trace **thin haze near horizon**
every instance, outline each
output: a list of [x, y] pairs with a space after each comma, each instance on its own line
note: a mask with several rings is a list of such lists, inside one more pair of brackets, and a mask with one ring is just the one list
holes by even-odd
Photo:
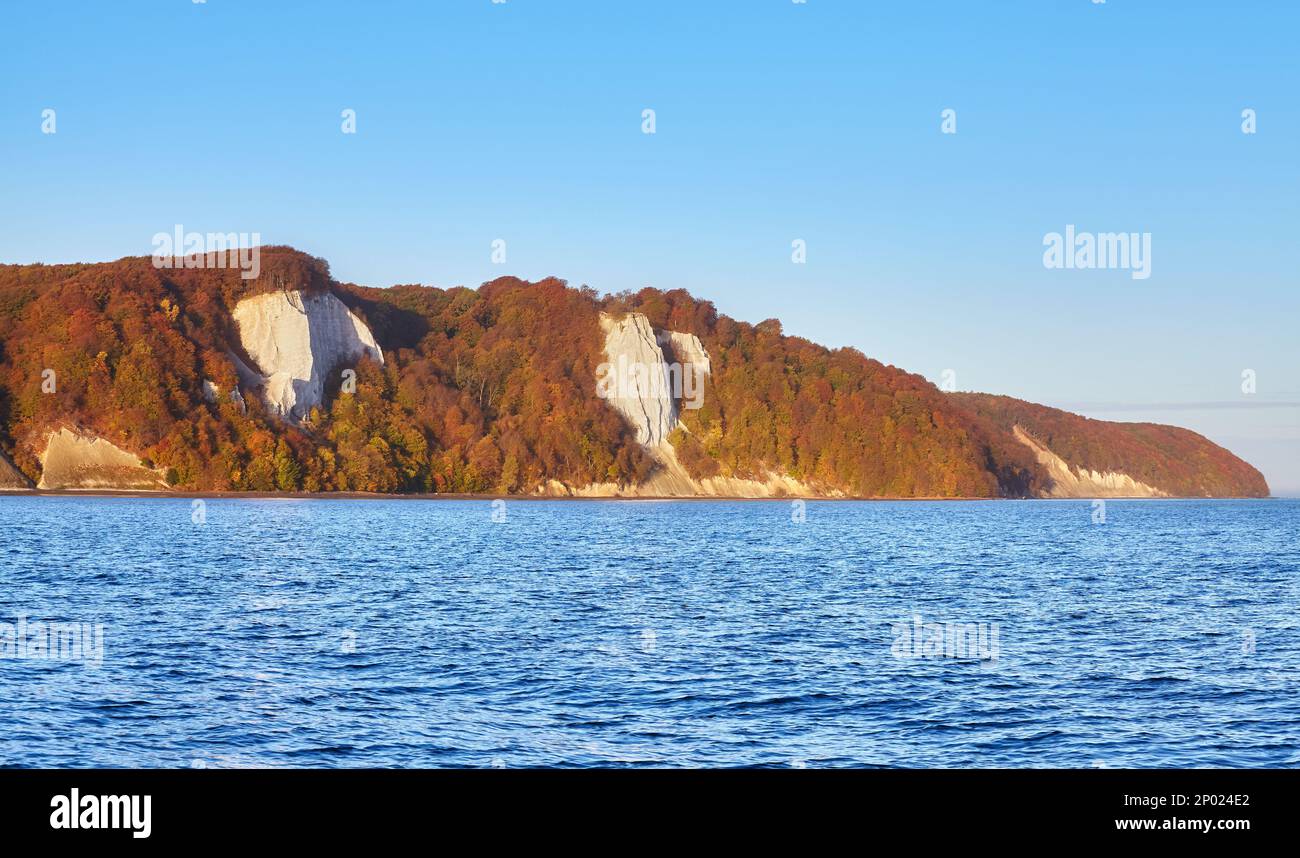
[[[0, 263], [101, 261], [148, 253], [158, 231], [247, 232], [327, 258], [337, 278], [367, 285], [475, 285], [499, 276], [556, 277], [604, 291], [684, 288], [740, 320], [782, 319], [786, 332], [865, 354], [959, 388], [1007, 394], [1105, 419], [1165, 422], [1197, 430], [1261, 468], [1275, 494], [1300, 495], [1300, 294], [1294, 254], [1300, 218], [1300, 65], [1293, 43], [1300, 12], [1293, 4], [1111, 2], [871, 4], [825, 0], [688, 4], [507, 1], [372, 4], [209, 2], [25, 5], [6, 11], [7, 47], [0, 55]], [[1045, 268], [1044, 237], [1071, 227], [1081, 232], [1150, 234], [1150, 272]], [[45, 110], [55, 111], [57, 133], [41, 133]], [[792, 261], [793, 241], [805, 243], [806, 262]], [[495, 240], [505, 241], [505, 263], [492, 261]], [[346, 110], [355, 111], [355, 133], [342, 132]]]

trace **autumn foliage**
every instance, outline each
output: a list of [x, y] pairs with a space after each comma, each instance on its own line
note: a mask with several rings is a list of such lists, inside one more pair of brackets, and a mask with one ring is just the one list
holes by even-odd
[[1104, 473], [1109, 471], [1123, 473], [1176, 497], [1268, 496], [1269, 490], [1263, 475], [1252, 466], [1197, 433], [1178, 427], [1148, 423], [1118, 423], [1098, 420], [1008, 397], [975, 393], [953, 393], [954, 401], [1009, 432], [1016, 424], [1074, 466]]
[[[176, 487], [201, 490], [428, 492], [515, 492], [554, 479], [573, 484], [601, 481], [630, 482], [644, 477], [652, 464], [619, 416], [592, 394], [601, 347], [595, 294], [552, 280], [531, 284], [506, 277], [475, 290], [407, 286], [380, 290], [335, 284], [324, 262], [286, 248], [263, 248], [260, 277], [244, 282], [236, 269], [154, 267], [149, 258], [130, 258], [103, 265], [0, 266], [0, 445], [29, 477], [39, 478], [39, 452], [50, 429], [67, 424], [94, 432], [162, 468]], [[339, 377], [332, 379], [330, 405], [294, 427], [266, 411], [259, 397], [246, 390], [243, 407], [226, 395], [238, 382], [231, 354], [241, 354], [230, 312], [241, 297], [278, 289], [321, 290], [331, 288], [371, 325], [388, 358], [384, 366], [362, 361], [355, 395], [338, 395]], [[47, 370], [53, 370], [54, 392], [42, 389]], [[224, 394], [205, 396], [205, 379]]]
[[851, 348], [831, 350], [798, 337], [783, 336], [780, 322], [772, 319], [753, 325], [718, 315], [710, 302], [697, 301], [684, 291], [645, 290], [606, 298], [605, 308], [613, 314], [631, 309], [646, 314], [653, 327], [697, 334], [709, 352], [713, 371], [700, 408], [681, 412], [690, 438], [676, 437], [678, 457], [695, 476], [710, 476], [719, 470], [730, 476], [759, 477], [766, 471], [784, 472], [809, 483], [863, 497], [983, 497], [1026, 494], [1031, 488], [1035, 464], [1031, 455], [981, 418], [956, 407], [926, 379], [876, 361]]
[[[949, 497], [1027, 496], [1042, 490], [1044, 477], [1032, 454], [1008, 432], [1018, 420], [1065, 458], [1102, 469], [1118, 469], [1177, 494], [1255, 494], [1264, 482], [1253, 468], [1192, 433], [1147, 424], [1123, 429], [1013, 400], [945, 395], [921, 377], [870, 359], [854, 349], [831, 350], [783, 333], [776, 319], [753, 325], [731, 319], [679, 289], [604, 296], [551, 279], [530, 283], [507, 276], [474, 289], [403, 286], [381, 289], [336, 283], [324, 261], [287, 248], [262, 248], [260, 277], [246, 282], [234, 268], [155, 268], [147, 256], [103, 264], [0, 266], [0, 446], [30, 478], [40, 478], [39, 452], [49, 432], [63, 424], [91, 431], [161, 467], [176, 488], [203, 490], [528, 493], [554, 479], [569, 485], [642, 481], [656, 465], [617, 412], [596, 395], [596, 367], [604, 358], [599, 313], [645, 312], [654, 328], [698, 334], [713, 363], [701, 409], [682, 411], [684, 427], [671, 435], [680, 462], [695, 476], [757, 477], [775, 471], [854, 496]], [[244, 390], [242, 403], [229, 396], [238, 383], [233, 354], [246, 362], [230, 311], [245, 296], [285, 289], [332, 290], [370, 326], [385, 355], [384, 365], [361, 360], [355, 393], [341, 394], [338, 370], [327, 386], [327, 403], [298, 426], [269, 413], [255, 391]], [[42, 386], [48, 369], [56, 380], [53, 393]]]

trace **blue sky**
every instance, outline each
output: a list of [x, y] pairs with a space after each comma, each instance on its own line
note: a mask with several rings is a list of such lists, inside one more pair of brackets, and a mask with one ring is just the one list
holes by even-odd
[[[1300, 218], [1300, 11], [1291, 3], [1028, 0], [1024, 2], [545, 2], [538, 0], [367, 3], [149, 2], [26, 3], [7, 9], [0, 75], [0, 262], [100, 261], [150, 253], [153, 234], [173, 228], [252, 233], [326, 257], [338, 278], [368, 285], [472, 285], [503, 274], [558, 277], [601, 290], [684, 287], [739, 319], [781, 318], [787, 331], [833, 346], [848, 345], [937, 381], [951, 368], [958, 387], [1009, 394], [1106, 418], [1176, 423], [1202, 432], [1262, 468], [1276, 493], [1300, 494], [1300, 266], [1295, 259]], [[1151, 278], [1134, 281], [1126, 271], [1046, 270], [1043, 237], [1073, 223], [1079, 231], [1152, 233]], [[957, 134], [941, 134], [941, 111], [956, 110]], [[792, 240], [807, 241], [807, 264], [790, 262]], [[1257, 134], [1242, 134], [1241, 110], [1256, 110]], [[506, 240], [507, 264], [491, 263], [491, 241]], [[357, 134], [341, 133], [342, 110], [356, 110]], [[56, 134], [41, 134], [41, 112], [56, 110]], [[1257, 393], [1241, 393], [1242, 370], [1255, 370]], [[642, 134], [643, 109], [656, 110], [656, 134]]]

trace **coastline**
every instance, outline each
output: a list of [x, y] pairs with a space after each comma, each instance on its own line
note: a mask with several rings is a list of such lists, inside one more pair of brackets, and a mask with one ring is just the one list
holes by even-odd
[[[517, 501], [640, 502], [690, 501], [699, 502], [788, 502], [796, 500], [834, 502], [898, 502], [902, 501], [1001, 502], [1027, 501], [1046, 502], [1088, 502], [1094, 498], [1026, 497], [950, 497], [886, 496], [864, 497], [808, 495], [790, 495], [778, 497], [758, 497], [695, 495], [663, 496], [560, 496], [536, 494], [399, 493], [339, 492], [216, 492], [107, 489], [0, 489], [0, 499], [7, 497], [100, 497], [132, 499], [275, 500], [423, 500], [484, 501], [504, 500]], [[1238, 496], [1172, 496], [1160, 497], [1140, 496], [1099, 498], [1104, 500], [1145, 501], [1244, 500], [1286, 500], [1281, 496], [1271, 495], [1266, 497]]]

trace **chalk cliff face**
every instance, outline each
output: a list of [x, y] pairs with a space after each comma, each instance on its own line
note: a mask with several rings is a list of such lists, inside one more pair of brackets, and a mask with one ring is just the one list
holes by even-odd
[[1017, 424], [1013, 429], [1014, 438], [1032, 451], [1047, 473], [1048, 485], [1042, 496], [1057, 498], [1095, 498], [1168, 497], [1167, 493], [1137, 480], [1127, 474], [1113, 471], [1100, 472], [1082, 467], [1072, 467], [1063, 459], [1037, 441]]
[[[240, 300], [233, 312], [243, 349], [256, 366], [267, 404], [282, 417], [295, 422], [302, 419], [323, 402], [325, 381], [329, 373], [364, 356], [383, 362], [382, 352], [368, 327], [336, 297], [328, 292], [314, 294], [295, 291], [264, 294]], [[251, 369], [239, 361], [236, 366], [247, 383]]]
[[45, 448], [40, 457], [42, 472], [37, 489], [105, 489], [156, 490], [167, 489], [167, 484], [157, 471], [145, 466], [137, 456], [119, 448], [106, 440], [63, 427], [49, 435]]
[[711, 370], [710, 358], [696, 335], [672, 331], [654, 331], [644, 313], [629, 313], [618, 319], [602, 312], [600, 322], [606, 336], [604, 348], [607, 361], [606, 386], [602, 396], [629, 421], [636, 431], [638, 443], [652, 447], [666, 443], [669, 434], [680, 425], [680, 410], [699, 394]]
[[605, 353], [609, 365], [607, 379], [611, 385], [606, 397], [609, 404], [622, 414], [635, 429], [637, 441], [643, 445], [652, 446], [663, 444], [677, 424], [677, 412], [668, 372], [667, 362], [646, 316], [639, 313], [631, 313], [619, 320], [602, 313], [601, 324], [606, 334]]
[[660, 331], [657, 336], [657, 341], [662, 348], [667, 359], [685, 366], [694, 366], [704, 377], [711, 373], [710, 359], [702, 343], [696, 335], [674, 331]]
[[598, 497], [644, 497], [711, 496], [756, 498], [798, 495], [811, 496], [823, 493], [785, 474], [770, 473], [762, 480], [722, 476], [694, 479], [679, 461], [668, 435], [682, 425], [679, 411], [694, 394], [703, 395], [703, 386], [711, 371], [711, 359], [697, 335], [673, 331], [654, 331], [645, 314], [633, 312], [618, 318], [602, 313], [599, 320], [606, 335], [604, 347], [606, 361], [605, 388], [601, 395], [622, 415], [635, 430], [637, 439], [656, 462], [656, 468], [646, 480], [628, 486], [602, 482], [584, 486], [568, 486], [553, 480], [540, 487], [538, 493], [565, 496]]
[[1012, 398], [978, 393], [948, 393], [953, 402], [990, 421], [1035, 457], [1038, 466], [1032, 496], [1049, 497], [1267, 497], [1270, 491], [1264, 477], [1255, 468], [1196, 433], [1176, 427], [1145, 423], [1122, 423], [1099, 420]]

